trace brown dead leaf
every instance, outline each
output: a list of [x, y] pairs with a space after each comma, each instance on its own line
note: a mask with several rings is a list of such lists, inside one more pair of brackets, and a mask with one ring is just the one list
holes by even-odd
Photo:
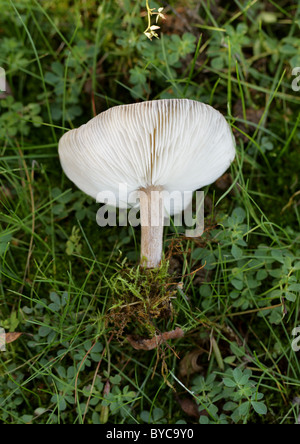
[[6, 333], [5, 336], [5, 340], [6, 344], [12, 343], [12, 342], [16, 341], [19, 337], [23, 335], [23, 333], [19, 332], [14, 332], [10, 333]]
[[197, 406], [196, 402], [190, 399], [186, 398], [182, 399], [178, 398], [177, 400], [181, 408], [184, 412], [186, 414], [191, 417], [193, 417], [197, 419], [199, 419], [200, 415], [199, 407]]
[[203, 355], [203, 350], [201, 349], [195, 349], [185, 355], [181, 360], [179, 366], [179, 376], [181, 377], [190, 376], [191, 374], [198, 373], [202, 370], [201, 359], [202, 353]]
[[134, 349], [139, 350], [151, 350], [157, 347], [167, 340], [176, 339], [180, 338], [184, 336], [184, 332], [181, 328], [177, 327], [176, 329], [171, 331], [162, 333], [163, 334], [155, 335], [153, 338], [149, 339], [142, 338], [138, 336], [130, 335], [127, 336], [127, 339]]

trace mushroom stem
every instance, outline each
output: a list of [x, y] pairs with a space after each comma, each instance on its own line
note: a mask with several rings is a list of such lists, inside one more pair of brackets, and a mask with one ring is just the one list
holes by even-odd
[[162, 255], [163, 234], [164, 218], [164, 201], [161, 192], [163, 187], [155, 186], [152, 186], [140, 189], [139, 193], [140, 203], [141, 225], [141, 265], [147, 268], [154, 268], [159, 266]]

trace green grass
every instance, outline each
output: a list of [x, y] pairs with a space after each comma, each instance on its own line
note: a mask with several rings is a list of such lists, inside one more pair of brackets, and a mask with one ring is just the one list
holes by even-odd
[[[0, 66], [5, 68], [12, 94], [0, 101], [0, 228], [0, 326], [10, 333], [21, 332], [22, 336], [7, 345], [7, 352], [0, 352], [0, 422], [6, 424], [152, 423], [240, 423], [291, 424], [299, 422], [300, 354], [292, 349], [292, 330], [299, 325], [300, 249], [299, 213], [300, 141], [299, 115], [300, 93], [291, 89], [293, 67], [300, 66], [299, 5], [293, 1], [257, 1], [203, 2], [197, 11], [196, 2], [172, 2], [165, 11], [168, 21], [161, 23], [160, 40], [149, 41], [144, 35], [147, 19], [139, 14], [146, 9], [144, 2], [80, 1], [40, 2], [33, 0], [0, 0]], [[171, 275], [163, 268], [156, 277], [140, 275], [138, 266], [140, 231], [129, 227], [98, 227], [95, 221], [98, 205], [74, 187], [61, 172], [56, 143], [65, 131], [78, 126], [109, 107], [122, 103], [175, 97], [195, 99], [211, 104], [227, 117], [237, 140], [237, 157], [223, 180], [206, 188], [206, 231], [200, 239], [185, 239], [184, 228], [171, 226], [165, 230], [164, 251]], [[142, 311], [125, 314], [121, 307], [140, 301], [147, 310], [146, 288], [162, 288], [162, 295], [172, 296], [169, 316], [141, 321]], [[184, 337], [162, 345], [159, 350], [134, 350], [126, 339], [127, 333], [150, 337], [154, 330], [169, 331], [177, 327], [184, 329]], [[111, 319], [112, 312], [125, 317], [126, 326], [118, 337]], [[160, 3], [150, 2], [150, 7], [161, 7]], [[198, 353], [197, 366], [191, 357]]]

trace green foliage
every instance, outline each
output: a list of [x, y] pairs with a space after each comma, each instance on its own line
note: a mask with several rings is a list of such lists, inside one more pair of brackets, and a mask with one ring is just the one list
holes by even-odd
[[243, 370], [239, 368], [228, 369], [223, 378], [220, 378], [217, 373], [210, 374], [206, 379], [202, 376], [198, 376], [193, 379], [192, 391], [201, 412], [199, 424], [212, 424], [247, 423], [253, 416], [253, 412], [262, 415], [266, 415], [267, 411], [267, 407], [263, 401], [264, 395], [258, 391], [258, 384], [253, 380], [251, 380], [252, 374], [251, 370]]
[[[86, 80], [87, 74], [84, 67], [93, 57], [94, 47], [88, 44], [84, 41], [80, 41], [73, 48], [72, 53], [68, 50], [64, 51], [61, 58], [63, 62], [56, 61], [51, 64], [51, 69], [45, 73], [45, 82], [50, 85], [47, 94], [48, 95], [50, 90], [51, 112], [54, 122], [63, 118], [68, 121], [72, 121], [77, 117], [81, 116], [83, 111], [80, 105], [80, 96]], [[42, 99], [46, 96], [41, 93], [40, 98]], [[54, 90], [51, 92], [51, 87]]]
[[[179, 35], [164, 36], [161, 40], [150, 42], [146, 41], [141, 37], [137, 43], [135, 48], [138, 61], [134, 68], [129, 69], [130, 74], [129, 81], [133, 87], [131, 91], [133, 98], [139, 98], [148, 96], [153, 91], [147, 80], [151, 77], [153, 84], [163, 83], [165, 78], [171, 76], [172, 81], [177, 80], [177, 69], [182, 67], [182, 62], [189, 54], [193, 54], [195, 50], [195, 44], [196, 40], [195, 36], [190, 33], [184, 33], [181, 38]], [[127, 41], [118, 40], [124, 49], [128, 45]]]
[[130, 387], [127, 385], [122, 388], [119, 387], [121, 379], [117, 374], [115, 377], [111, 377], [110, 381], [113, 385], [113, 386], [110, 392], [104, 396], [104, 400], [102, 402], [102, 406], [109, 406], [110, 411], [112, 416], [120, 414], [122, 419], [127, 418], [130, 414], [130, 407], [127, 405], [132, 403], [136, 396], [136, 394], [134, 391], [130, 391]]
[[0, 105], [1, 114], [0, 119], [1, 124], [0, 129], [0, 138], [3, 140], [7, 140], [18, 135], [22, 135], [27, 136], [32, 126], [35, 128], [41, 127], [42, 119], [40, 115], [41, 109], [40, 105], [36, 103], [30, 103], [25, 106], [20, 102], [15, 102], [12, 96], [10, 96], [5, 99], [1, 100]]
[[154, 408], [152, 412], [147, 411], [145, 410], [141, 412], [140, 417], [143, 422], [147, 424], [166, 424], [167, 422], [165, 418], [164, 417], [164, 412], [162, 409], [158, 408]]
[[[292, 253], [288, 248], [271, 247], [264, 244], [258, 244], [256, 248], [249, 249], [248, 235], [252, 227], [245, 223], [246, 212], [238, 206], [229, 217], [220, 215], [219, 228], [210, 232], [213, 248], [195, 248], [192, 253], [192, 259], [204, 266], [206, 270], [216, 270], [220, 261], [225, 261], [227, 270], [224, 282], [227, 286], [232, 306], [241, 310], [247, 310], [255, 307], [259, 308], [268, 307], [275, 302], [279, 303], [286, 301], [285, 308], [288, 312], [294, 310], [300, 288], [298, 283], [299, 269], [299, 252]], [[206, 284], [200, 288], [200, 294], [203, 298], [203, 307], [206, 311], [214, 307], [214, 299], [215, 289], [213, 285]], [[269, 316], [270, 322], [279, 324], [283, 316], [282, 308], [260, 311], [260, 316]], [[298, 234], [289, 233], [294, 236]]]
[[247, 35], [248, 31], [248, 26], [244, 23], [239, 23], [235, 29], [232, 25], [225, 26], [224, 33], [222, 32], [214, 31], [209, 45], [208, 54], [211, 58], [211, 65], [213, 69], [221, 70], [228, 65], [228, 47], [230, 44], [230, 49], [232, 53], [233, 57], [232, 61], [237, 61], [242, 60], [243, 64], [247, 63], [246, 62], [244, 56], [243, 48], [249, 46], [251, 42]]
[[81, 239], [80, 232], [79, 228], [75, 227], [73, 227], [71, 237], [70, 235], [69, 239], [66, 244], [66, 252], [68, 255], [72, 255], [73, 253], [80, 254], [81, 254], [82, 249], [82, 245], [80, 242]]

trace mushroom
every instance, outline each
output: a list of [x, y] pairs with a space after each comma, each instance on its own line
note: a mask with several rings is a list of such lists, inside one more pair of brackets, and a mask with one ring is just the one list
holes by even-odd
[[[119, 199], [120, 184], [126, 184], [128, 196], [135, 192], [139, 198], [139, 203], [141, 222], [141, 265], [152, 269], [160, 265], [162, 254], [164, 215], [169, 193], [177, 191], [170, 214], [176, 214], [183, 210], [190, 202], [181, 203], [181, 197], [187, 191], [192, 192], [216, 181], [227, 169], [235, 156], [235, 144], [230, 128], [222, 114], [210, 106], [197, 101], [185, 99], [163, 99], [113, 107], [103, 112], [79, 128], [66, 132], [59, 142], [59, 154], [62, 167], [68, 178], [76, 184], [82, 191], [96, 199], [104, 191], [112, 192]], [[122, 206], [121, 202], [116, 201], [116, 206]]]

